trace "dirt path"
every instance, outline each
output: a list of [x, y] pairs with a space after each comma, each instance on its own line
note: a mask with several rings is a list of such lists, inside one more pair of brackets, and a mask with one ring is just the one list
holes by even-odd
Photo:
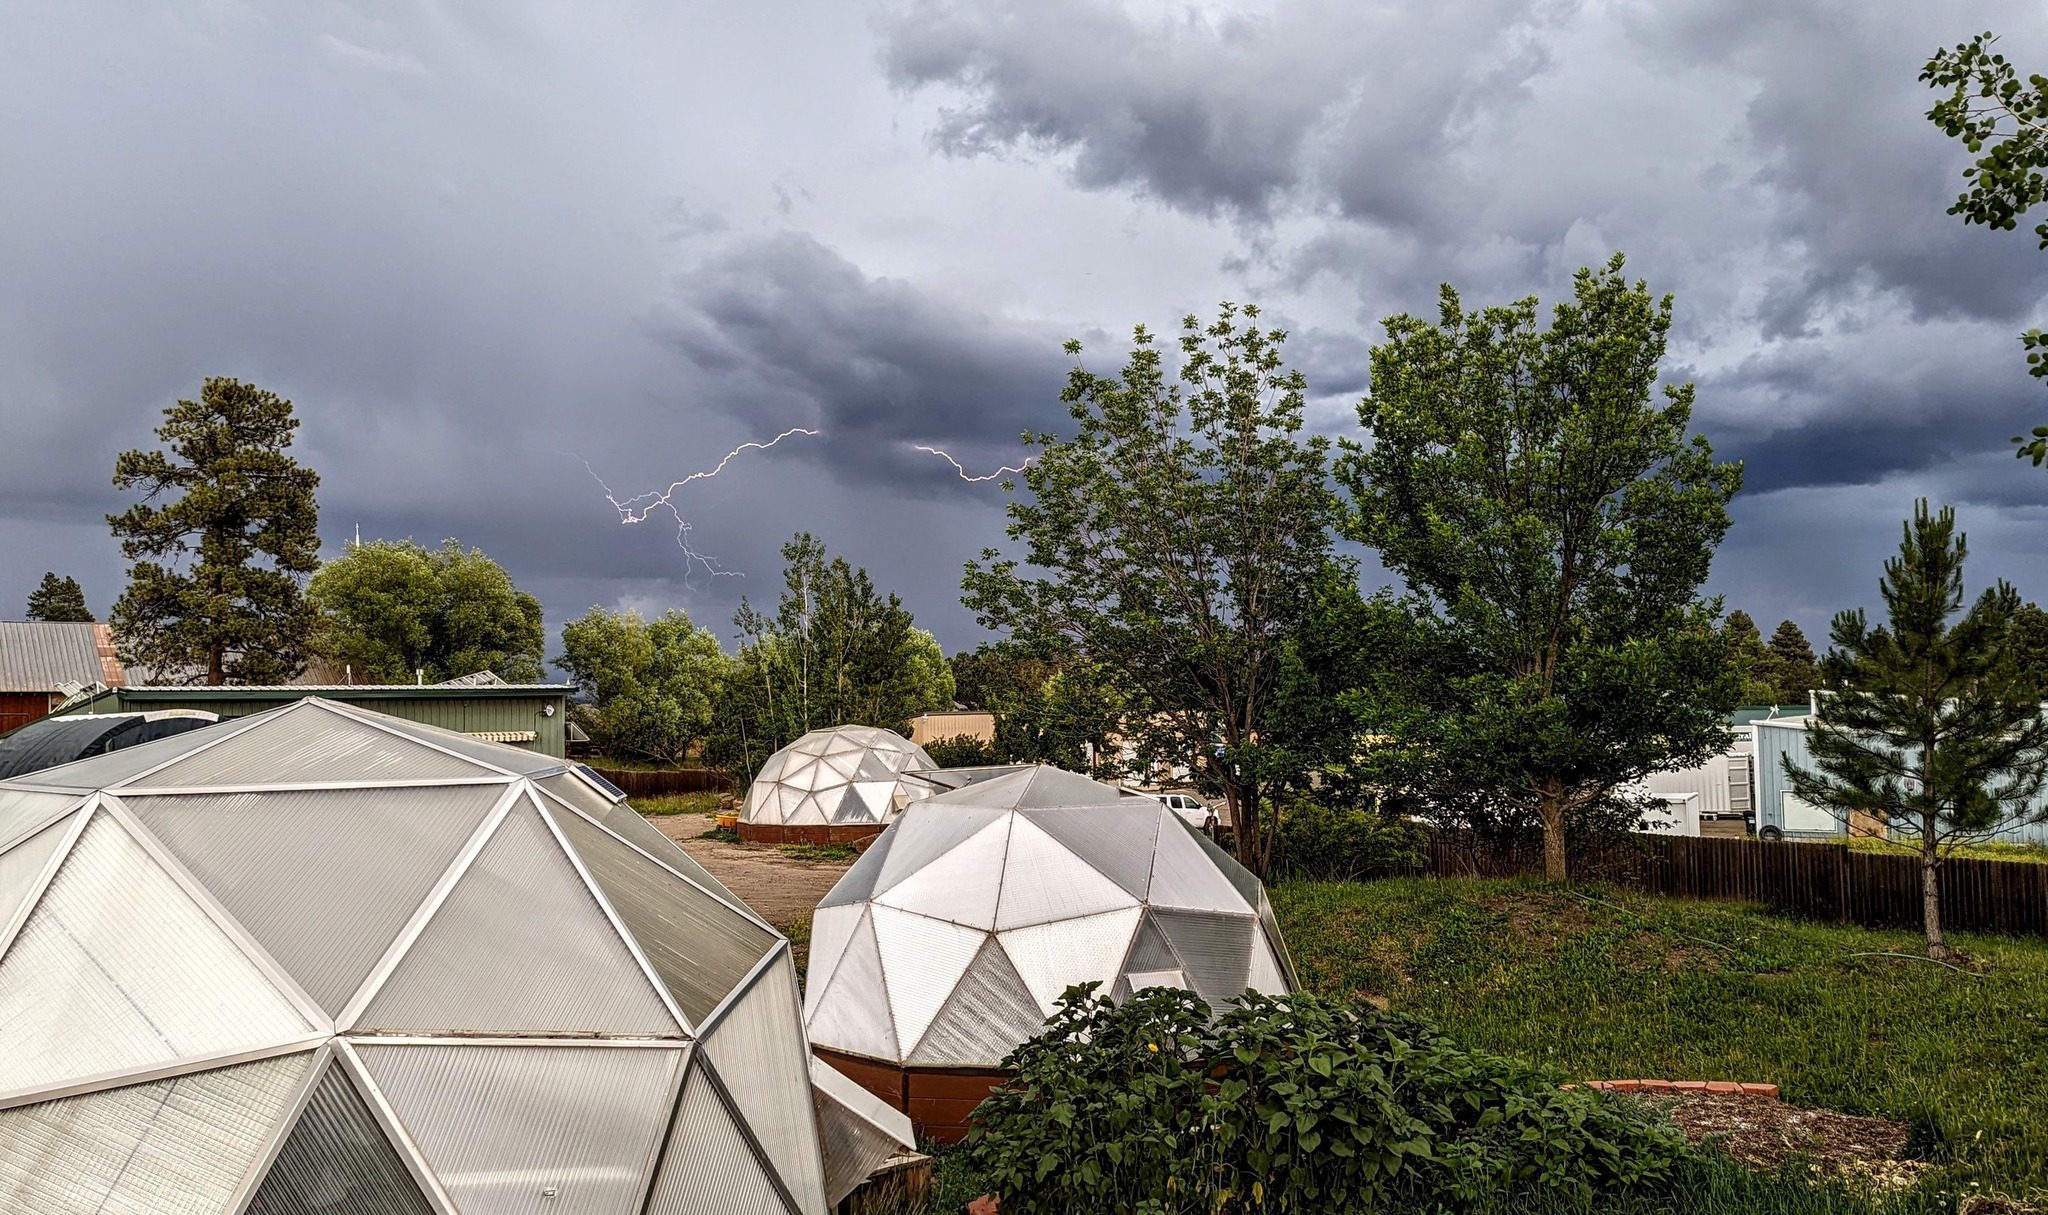
[[716, 826], [711, 816], [690, 813], [649, 817], [649, 821], [680, 845], [761, 916], [786, 931], [797, 921], [807, 920], [810, 912], [845, 872], [852, 860], [823, 862], [799, 861], [784, 855], [774, 845], [743, 845], [701, 838]]

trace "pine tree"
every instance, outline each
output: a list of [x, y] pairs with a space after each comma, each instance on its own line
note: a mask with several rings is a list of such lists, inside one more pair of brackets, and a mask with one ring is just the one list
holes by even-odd
[[54, 572], [46, 572], [38, 586], [28, 597], [26, 616], [28, 620], [58, 622], [91, 622], [96, 619], [87, 606], [82, 589], [75, 578], [67, 576], [60, 579]]
[[[317, 509], [313, 495], [319, 476], [286, 454], [298, 424], [289, 401], [258, 387], [220, 376], [206, 379], [198, 402], [182, 400], [168, 408], [156, 434], [169, 451], [130, 450], [117, 457], [115, 487], [142, 491], [143, 501], [107, 519], [131, 566], [129, 584], [115, 605], [112, 620], [124, 663], [151, 668], [159, 679], [185, 678], [209, 684], [282, 682], [302, 670], [316, 615], [302, 593], [302, 579], [317, 567]], [[180, 495], [157, 506], [154, 501], [170, 492]]]
[[1880, 586], [1890, 624], [1871, 627], [1860, 608], [1834, 617], [1825, 692], [1808, 735], [1815, 771], [1784, 762], [1787, 777], [1798, 796], [1846, 820], [1854, 811], [1869, 811], [1916, 835], [1920, 851], [1925, 939], [1930, 957], [1947, 957], [1939, 901], [1941, 866], [1957, 845], [2045, 815], [2034, 802], [2048, 780], [2048, 717], [2041, 704], [2042, 686], [2026, 673], [2012, 644], [2011, 621], [2021, 606], [2018, 594], [2003, 580], [1987, 590], [1961, 618], [1966, 540], [1956, 533], [1952, 507], [1931, 515], [1923, 499], [1905, 529], [1900, 554], [1887, 562]]
[[1729, 661], [1741, 682], [1741, 701], [1745, 704], [1769, 704], [1778, 702], [1778, 690], [1772, 678], [1770, 654], [1752, 617], [1742, 609], [1734, 609], [1724, 620], [1722, 632], [1728, 646]]
[[1770, 665], [1770, 678], [1777, 691], [1777, 702], [1802, 702], [1808, 699], [1812, 690], [1819, 686], [1820, 678], [1817, 658], [1807, 638], [1796, 623], [1788, 619], [1779, 624], [1769, 641]]

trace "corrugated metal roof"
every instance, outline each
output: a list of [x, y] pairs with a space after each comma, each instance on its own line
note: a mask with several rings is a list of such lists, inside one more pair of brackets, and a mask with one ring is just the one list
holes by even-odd
[[394, 697], [401, 698], [444, 698], [547, 695], [564, 696], [576, 690], [572, 684], [490, 684], [451, 686], [446, 684], [398, 684], [182, 685], [130, 685], [123, 689], [124, 698], [141, 699], [290, 699], [326, 695], [354, 698]]
[[[55, 692], [65, 683], [88, 685], [98, 682], [119, 683], [118, 664], [102, 664], [103, 626], [88, 622], [0, 621], [0, 692]], [[111, 657], [111, 643], [106, 647]]]

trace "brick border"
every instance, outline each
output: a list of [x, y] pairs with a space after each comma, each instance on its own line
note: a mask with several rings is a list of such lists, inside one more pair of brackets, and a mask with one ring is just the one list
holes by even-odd
[[1780, 1088], [1777, 1084], [1724, 1081], [1643, 1079], [1619, 1080], [1593, 1080], [1562, 1086], [1567, 1089], [1582, 1088], [1597, 1091], [1627, 1093], [1667, 1094], [1701, 1092], [1718, 1095], [1742, 1095], [1780, 1100]]

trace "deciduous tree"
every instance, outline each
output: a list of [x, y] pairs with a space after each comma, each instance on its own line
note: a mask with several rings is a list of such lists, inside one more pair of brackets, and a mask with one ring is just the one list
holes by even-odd
[[75, 578], [67, 576], [60, 579], [54, 572], [46, 572], [38, 585], [28, 596], [26, 618], [33, 621], [66, 622], [92, 622], [97, 619], [88, 608], [82, 589]]
[[541, 606], [537, 598], [517, 588], [507, 572], [479, 549], [466, 549], [454, 538], [431, 550], [409, 540], [354, 545], [342, 556], [324, 564], [310, 582], [306, 593], [320, 615], [314, 649], [364, 683], [410, 682], [421, 675], [433, 682], [487, 670], [515, 683], [540, 679], [545, 640]]
[[1045, 652], [1073, 652], [1116, 679], [1129, 704], [1121, 731], [1134, 745], [1137, 766], [1183, 765], [1228, 803], [1240, 860], [1262, 873], [1272, 850], [1258, 755], [1285, 639], [1308, 617], [1316, 578], [1330, 551], [1334, 503], [1326, 481], [1326, 440], [1303, 435], [1306, 379], [1282, 361], [1283, 332], [1259, 327], [1257, 308], [1226, 305], [1208, 326], [1191, 316], [1182, 323], [1179, 368], [1170, 369], [1152, 335], [1140, 326], [1122, 372], [1104, 376], [1077, 365], [1062, 395], [1078, 428], [1072, 439], [1034, 436], [1039, 453], [1023, 476], [1032, 494], [1010, 503], [1008, 535], [1021, 546], [1013, 557], [991, 548], [965, 572], [964, 599], [983, 623]]
[[1566, 828], [1576, 817], [1613, 802], [1617, 789], [1658, 769], [1694, 763], [1726, 744], [1725, 719], [1740, 693], [1712, 603], [1699, 595], [1741, 476], [1691, 430], [1692, 386], [1658, 384], [1672, 304], [1625, 280], [1619, 255], [1603, 268], [1578, 272], [1571, 301], [1557, 305], [1547, 328], [1539, 323], [1537, 299], [1469, 312], [1448, 286], [1435, 324], [1403, 314], [1387, 322], [1387, 340], [1372, 352], [1372, 392], [1358, 408], [1371, 445], [1348, 444], [1338, 471], [1353, 500], [1345, 530], [1378, 553], [1414, 596], [1417, 649], [1430, 668], [1408, 682], [1397, 742], [1381, 758], [1402, 786], [1448, 807], [1481, 803], [1542, 825], [1548, 876], [1567, 876]]
[[1833, 620], [1826, 689], [1808, 733], [1812, 769], [1784, 760], [1785, 773], [1797, 795], [1846, 821], [1853, 812], [1871, 812], [1918, 837], [1924, 932], [1929, 956], [1947, 956], [1940, 906], [1941, 866], [1958, 845], [2046, 815], [2037, 802], [2048, 777], [2048, 716], [2041, 707], [2042, 686], [2016, 653], [2011, 623], [2022, 605], [2015, 590], [2000, 580], [1963, 612], [1966, 538], [1956, 532], [1953, 508], [1932, 512], [1922, 499], [1904, 530], [1899, 555], [1887, 561], [1880, 587], [1888, 623], [1872, 626], [1861, 609], [1840, 613]]
[[148, 668], [156, 680], [212, 683], [280, 683], [302, 671], [316, 617], [302, 590], [302, 579], [317, 567], [317, 474], [288, 455], [298, 423], [290, 401], [254, 385], [221, 376], [205, 380], [199, 401], [182, 400], [165, 410], [157, 435], [168, 451], [130, 450], [117, 457], [114, 486], [141, 492], [143, 500], [107, 520], [131, 565], [128, 586], [113, 607], [112, 624], [124, 663]]
[[737, 669], [710, 630], [696, 627], [686, 613], [677, 609], [648, 622], [635, 612], [612, 612], [595, 606], [583, 616], [563, 626], [563, 654], [554, 664], [570, 674], [590, 704], [580, 717], [596, 748], [608, 755], [643, 758], [670, 764], [682, 763], [693, 745], [710, 733], [717, 707]]

